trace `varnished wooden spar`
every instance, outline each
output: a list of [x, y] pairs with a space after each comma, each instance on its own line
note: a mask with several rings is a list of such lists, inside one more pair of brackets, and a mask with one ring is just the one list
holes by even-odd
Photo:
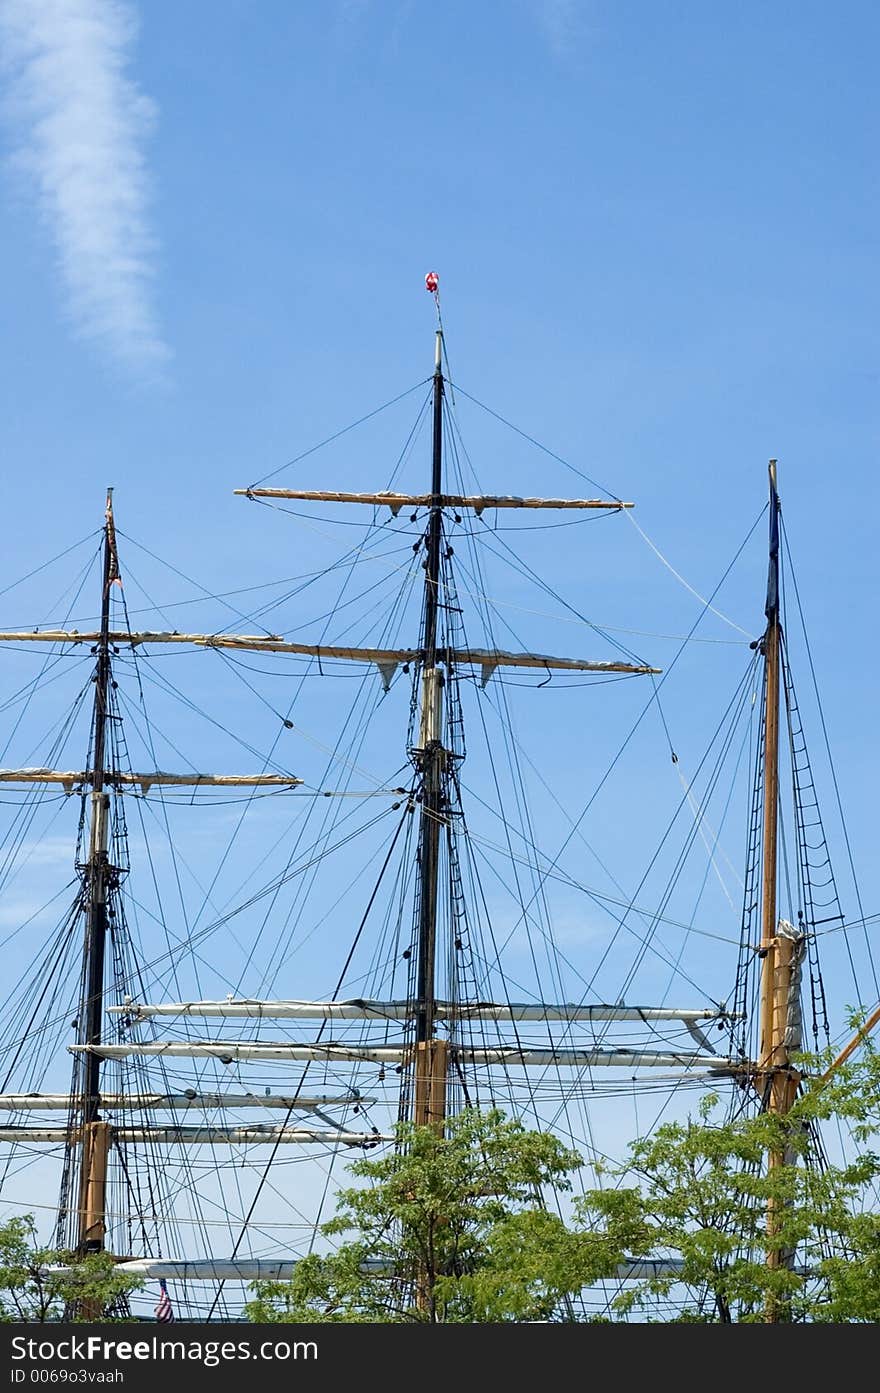
[[[762, 906], [761, 973], [759, 1003], [760, 1039], [758, 1067], [754, 1081], [768, 1112], [782, 1117], [789, 1113], [797, 1096], [800, 1076], [792, 1064], [787, 1028], [793, 988], [796, 947], [804, 937], [778, 921], [777, 879], [778, 875], [779, 747], [781, 644], [779, 569], [779, 504], [775, 459], [769, 461], [770, 511], [770, 559], [765, 613], [767, 621], [762, 648], [765, 663], [763, 844], [762, 849]], [[793, 1267], [794, 1253], [782, 1247], [783, 1210], [772, 1196], [767, 1210], [768, 1268]], [[788, 1307], [773, 1295], [767, 1298], [765, 1314], [769, 1323], [788, 1318]], [[768, 1152], [768, 1172], [783, 1166], [788, 1159], [784, 1149]]]
[[406, 507], [472, 508], [478, 516], [486, 509], [536, 509], [577, 510], [602, 509], [616, 511], [633, 508], [633, 503], [619, 500], [573, 499], [492, 495], [474, 496], [454, 494], [404, 494], [389, 492], [366, 493], [339, 491], [279, 489], [254, 487], [234, 490], [234, 494], [254, 498], [364, 504], [375, 506], [388, 506], [394, 516]]
[[[116, 630], [107, 636], [113, 646], [137, 646], [149, 644], [175, 644], [209, 648], [301, 655], [319, 659], [370, 662], [380, 668], [416, 662], [424, 656], [419, 649], [384, 649], [290, 642], [273, 635], [192, 634], [163, 631], [146, 631], [131, 633]], [[485, 671], [500, 667], [511, 667], [639, 675], [658, 674], [661, 670], [645, 665], [493, 650], [471, 649], [437, 649], [437, 663], [479, 666]], [[61, 644], [96, 644], [100, 639], [100, 634], [93, 632], [46, 630], [29, 632], [0, 632], [0, 642], [43, 642]]]
[[[112, 771], [104, 773], [103, 786], [139, 786], [144, 794], [154, 785], [194, 787], [200, 786], [237, 787], [290, 787], [302, 784], [302, 780], [291, 775], [271, 774], [239, 775], [227, 774], [178, 774], [155, 771], [147, 773], [130, 773]], [[68, 792], [76, 785], [90, 785], [93, 780], [93, 771], [62, 771], [43, 768], [0, 769], [0, 783], [48, 783], [61, 784]]]
[[[169, 784], [174, 787], [191, 788], [291, 788], [303, 781], [291, 775], [168, 775], [158, 768], [147, 775], [129, 775], [118, 770], [104, 774], [104, 786], [125, 786], [133, 784], [145, 793], [156, 784]], [[59, 783], [69, 790], [77, 784], [92, 784], [92, 769], [0, 769], [0, 783]]]
[[864, 1042], [869, 1034], [880, 1024], [880, 1006], [872, 1012], [858, 1029], [841, 1052], [837, 1056], [819, 1080], [820, 1084], [824, 1086], [832, 1076]]
[[[81, 1199], [79, 1215], [80, 1247], [84, 1251], [103, 1248], [106, 1236], [106, 1197], [108, 1164], [112, 1135], [111, 1125], [102, 1119], [85, 1123], [81, 1129], [55, 1129], [56, 1135], [52, 1137], [45, 1136], [43, 1129], [32, 1129], [0, 1128], [0, 1141], [30, 1140], [39, 1141], [53, 1140], [69, 1144], [80, 1141], [83, 1149]], [[24, 1137], [18, 1136], [19, 1131], [25, 1133]]]

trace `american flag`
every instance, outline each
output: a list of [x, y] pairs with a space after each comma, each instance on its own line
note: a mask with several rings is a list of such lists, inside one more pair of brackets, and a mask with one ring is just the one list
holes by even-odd
[[159, 1301], [155, 1308], [155, 1313], [157, 1321], [162, 1322], [171, 1322], [175, 1319], [165, 1280], [163, 1278], [160, 1282], [160, 1289], [161, 1293]]

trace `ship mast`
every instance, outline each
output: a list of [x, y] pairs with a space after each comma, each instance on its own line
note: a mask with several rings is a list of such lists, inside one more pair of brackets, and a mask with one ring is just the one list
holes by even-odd
[[84, 874], [87, 892], [85, 936], [85, 988], [82, 1015], [83, 1039], [89, 1049], [84, 1058], [82, 1089], [82, 1147], [78, 1220], [78, 1249], [84, 1254], [104, 1247], [108, 1156], [110, 1143], [110, 1124], [100, 1119], [100, 1075], [102, 1059], [92, 1048], [102, 1043], [105, 953], [108, 924], [107, 898], [111, 872], [108, 856], [109, 834], [109, 795], [105, 790], [106, 743], [111, 675], [110, 644], [110, 587], [118, 577], [112, 502], [112, 489], [108, 489], [104, 532], [103, 573], [100, 638], [97, 647], [93, 727], [93, 756], [89, 852]]
[[[449, 990], [437, 977], [438, 934], [443, 944], [445, 908], [455, 914], [453, 819], [457, 816], [455, 704], [444, 722], [444, 698], [464, 670], [484, 687], [498, 671], [515, 670], [633, 676], [657, 672], [647, 664], [456, 646], [452, 629], [444, 622], [450, 591], [440, 592], [448, 557], [443, 510], [545, 509], [619, 511], [633, 506], [624, 500], [443, 493], [444, 374], [442, 325], [435, 338], [431, 494], [248, 488], [235, 491], [252, 499], [326, 501], [391, 510], [427, 508], [420, 646], [390, 649], [304, 643], [282, 635], [131, 631], [110, 629], [110, 586], [118, 578], [111, 495], [107, 501], [100, 631], [57, 630], [0, 633], [0, 643], [90, 646], [97, 655], [91, 769], [0, 769], [0, 784], [60, 784], [67, 792], [85, 784], [91, 804], [88, 858], [80, 867], [86, 924], [79, 1042], [68, 1048], [81, 1061], [71, 1095], [0, 1093], [0, 1111], [65, 1111], [74, 1125], [0, 1125], [0, 1143], [67, 1142], [69, 1161], [81, 1149], [76, 1236], [81, 1253], [111, 1245], [116, 1232], [107, 1228], [107, 1161], [110, 1146], [232, 1147], [279, 1144], [368, 1147], [394, 1139], [373, 1130], [356, 1132], [324, 1115], [327, 1108], [375, 1103], [351, 1089], [345, 1097], [303, 1096], [297, 1090], [265, 1098], [251, 1092], [101, 1092], [103, 1060], [216, 1060], [226, 1065], [304, 1062], [338, 1068], [349, 1064], [391, 1066], [404, 1077], [399, 1111], [417, 1126], [445, 1127], [449, 1074], [473, 1070], [671, 1070], [690, 1079], [742, 1076], [742, 1062], [715, 1051], [699, 1025], [733, 1019], [723, 1005], [702, 1009], [606, 1003], [493, 1000]], [[396, 668], [414, 669], [413, 705], [420, 709], [409, 740], [419, 818], [415, 892], [407, 999], [262, 1000], [253, 998], [153, 1003], [124, 998], [108, 1006], [104, 986], [106, 941], [120, 869], [110, 864], [109, 795], [145, 793], [155, 785], [294, 787], [303, 781], [286, 773], [243, 775], [120, 770], [115, 768], [108, 742], [114, 704], [111, 656], [119, 646], [135, 651], [155, 644], [272, 654], [309, 660], [373, 665], [387, 691]], [[169, 1037], [141, 1039], [137, 1026], [154, 1017], [322, 1022], [314, 1038]], [[208, 1280], [266, 1276], [259, 1260], [237, 1257], [237, 1244], [231, 1258], [201, 1264], [146, 1255], [136, 1259], [141, 1274]], [[288, 1115], [283, 1124], [231, 1125], [197, 1117], [201, 1110], [282, 1108]], [[640, 1023], [652, 1032], [647, 1045], [604, 1043], [606, 1023]], [[544, 1044], [504, 1034], [503, 1025], [531, 1021], [565, 1026]], [[777, 708], [773, 761], [778, 749], [779, 635], [777, 611], [766, 636], [775, 666], [773, 705]], [[773, 1092], [777, 1084], [775, 1057], [748, 1067], [757, 1087]], [[683, 1047], [656, 1035], [652, 1022], [676, 1023], [693, 1038]], [[766, 858], [774, 895], [764, 938], [775, 933], [775, 834]], [[325, 1126], [288, 1125], [292, 1111], [316, 1111]], [[113, 1039], [102, 1039], [103, 1011], [122, 1018]], [[351, 1035], [324, 1037], [325, 1024], [353, 1022]], [[456, 1036], [458, 1025], [478, 1022], [478, 1038]], [[416, 1301], [427, 1300], [424, 1273], [416, 1273]], [[385, 1030], [395, 1020], [404, 1024], [399, 1038]], [[194, 1126], [177, 1120], [177, 1113], [196, 1114]], [[293, 1257], [278, 1266], [292, 1270]]]
[[436, 330], [433, 388], [433, 440], [431, 497], [425, 569], [420, 745], [417, 756], [422, 775], [419, 844], [419, 881], [413, 1109], [413, 1122], [418, 1126], [442, 1122], [445, 1113], [447, 1042], [435, 1038], [435, 980], [439, 871], [440, 836], [447, 819], [443, 783], [446, 754], [442, 742], [442, 701], [444, 676], [437, 664], [437, 643], [442, 537], [442, 445], [444, 382], [442, 371], [443, 329]]
[[[767, 623], [762, 645], [765, 665], [762, 901], [761, 975], [760, 986], [760, 1039], [756, 1085], [767, 1112], [785, 1117], [795, 1101], [799, 1079], [792, 1067], [786, 1037], [792, 987], [794, 939], [782, 929], [778, 919], [777, 891], [779, 792], [779, 746], [781, 639], [779, 576], [779, 500], [776, 475], [776, 460], [769, 460], [770, 509], [768, 586], [765, 611]], [[782, 1248], [779, 1238], [782, 1225], [781, 1206], [771, 1198], [767, 1211], [768, 1267], [775, 1269], [793, 1264], [793, 1254]], [[768, 1173], [786, 1163], [785, 1151], [775, 1150], [768, 1152]], [[770, 1301], [766, 1310], [769, 1322], [781, 1319], [778, 1303]]]

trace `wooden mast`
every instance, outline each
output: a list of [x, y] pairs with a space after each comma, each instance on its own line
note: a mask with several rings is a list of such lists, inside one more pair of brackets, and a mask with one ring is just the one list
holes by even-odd
[[[107, 898], [109, 883], [109, 795], [105, 790], [106, 742], [111, 674], [109, 634], [110, 626], [110, 587], [118, 577], [111, 488], [107, 491], [104, 543], [101, 631], [97, 654], [93, 727], [93, 754], [90, 833], [86, 876], [85, 989], [81, 1017], [84, 1043], [89, 1047], [102, 1044], [105, 952], [108, 923]], [[78, 1217], [78, 1250], [83, 1254], [103, 1249], [106, 1230], [106, 1196], [110, 1125], [100, 1119], [100, 1082], [101, 1056], [87, 1049], [82, 1082], [82, 1113], [80, 1187]]]
[[437, 645], [442, 533], [442, 442], [444, 381], [442, 373], [442, 329], [436, 330], [433, 390], [433, 445], [431, 505], [427, 536], [424, 615], [422, 646], [423, 655], [419, 763], [422, 774], [419, 867], [418, 942], [416, 989], [416, 1010], [413, 1085], [413, 1122], [418, 1126], [436, 1124], [442, 1127], [445, 1111], [446, 1080], [448, 1048], [446, 1041], [435, 1039], [435, 979], [440, 837], [446, 818], [443, 788], [443, 773], [446, 757], [442, 741], [442, 699], [444, 676], [437, 662]]
[[[784, 1117], [795, 1101], [799, 1078], [791, 1067], [786, 1037], [791, 990], [794, 942], [790, 936], [779, 932], [777, 895], [779, 782], [779, 740], [781, 640], [779, 578], [779, 499], [777, 489], [776, 460], [769, 460], [770, 507], [769, 564], [766, 609], [767, 624], [762, 645], [765, 664], [763, 840], [762, 857], [762, 917], [760, 1007], [760, 1040], [756, 1084], [767, 1112]], [[794, 1257], [781, 1246], [782, 1213], [779, 1204], [772, 1199], [768, 1202], [767, 1221], [768, 1246], [767, 1265], [773, 1269], [791, 1265]], [[783, 1149], [768, 1152], [768, 1175], [785, 1163], [786, 1157]], [[773, 1299], [767, 1304], [767, 1321], [775, 1322], [782, 1318], [782, 1307]]]

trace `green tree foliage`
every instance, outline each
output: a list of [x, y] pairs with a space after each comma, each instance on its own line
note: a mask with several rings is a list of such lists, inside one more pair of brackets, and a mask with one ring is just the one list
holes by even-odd
[[[880, 1169], [880, 1159], [875, 1150], [880, 1132], [880, 1057], [875, 1036], [863, 1035], [856, 1056], [823, 1078], [819, 1070], [830, 1067], [830, 1056], [820, 1061], [808, 1061], [822, 1080], [820, 1085], [808, 1090], [799, 1106], [806, 1116], [820, 1121], [832, 1119], [839, 1125], [848, 1129], [854, 1141], [864, 1147], [861, 1159], [863, 1165], [874, 1177]], [[852, 1207], [847, 1226], [845, 1250], [824, 1258], [821, 1269], [825, 1285], [824, 1298], [813, 1314], [814, 1320], [880, 1323], [880, 1217], [867, 1203]], [[852, 1030], [861, 1034], [865, 1013], [855, 1012], [851, 1019]], [[876, 1204], [876, 1185], [873, 1198]]]
[[39, 1246], [33, 1216], [13, 1218], [0, 1225], [0, 1320], [7, 1322], [42, 1322], [61, 1319], [84, 1319], [107, 1318], [102, 1314], [140, 1285], [139, 1279], [119, 1272], [108, 1253], [93, 1253], [81, 1259], [55, 1249]]
[[400, 1126], [397, 1149], [378, 1159], [363, 1159], [350, 1166], [351, 1174], [368, 1184], [340, 1192], [336, 1215], [322, 1230], [329, 1239], [351, 1235], [329, 1256], [312, 1255], [298, 1264], [292, 1282], [259, 1284], [247, 1314], [254, 1321], [445, 1322], [534, 1321], [552, 1318], [584, 1283], [585, 1253], [593, 1240], [575, 1233], [539, 1203], [541, 1189], [569, 1190], [571, 1173], [579, 1167], [581, 1158], [550, 1135], [528, 1130], [497, 1112], [466, 1111], [450, 1120], [444, 1136], [431, 1127]]
[[[786, 1118], [765, 1114], [715, 1121], [716, 1099], [707, 1098], [697, 1119], [668, 1123], [632, 1144], [626, 1165], [607, 1171], [607, 1188], [591, 1191], [577, 1203], [582, 1222], [606, 1243], [609, 1256], [675, 1263], [678, 1268], [630, 1282], [611, 1302], [616, 1314], [647, 1313], [645, 1317], [710, 1322], [763, 1322], [771, 1312], [779, 1318], [814, 1321], [873, 1321], [880, 1318], [880, 1220], [865, 1208], [880, 1169], [877, 1155], [864, 1150], [850, 1164], [832, 1165], [817, 1158], [813, 1142], [817, 1120], [840, 1114], [845, 1103], [854, 1116], [865, 1116], [864, 1069], [841, 1082], [839, 1096], [809, 1087]], [[767, 1169], [768, 1152], [784, 1157], [783, 1164]], [[771, 1207], [775, 1216], [772, 1237], [766, 1220]]]
[[[775, 1318], [814, 1322], [880, 1322], [880, 1216], [875, 1212], [880, 1159], [872, 1147], [880, 1130], [880, 1057], [868, 1038], [854, 1060], [823, 1078], [831, 1059], [804, 1060], [807, 1081], [787, 1118], [753, 1112], [744, 1093], [741, 1116], [723, 1117], [716, 1098], [708, 1098], [695, 1118], [667, 1123], [632, 1144], [625, 1165], [604, 1170], [603, 1184], [572, 1203], [569, 1223], [537, 1201], [541, 1191], [568, 1191], [581, 1159], [550, 1136], [528, 1130], [496, 1113], [466, 1112], [449, 1122], [445, 1137], [431, 1128], [400, 1127], [397, 1151], [350, 1167], [362, 1185], [340, 1192], [337, 1215], [324, 1228], [325, 1237], [341, 1243], [330, 1255], [313, 1255], [300, 1262], [291, 1283], [260, 1283], [247, 1310], [252, 1320], [488, 1322], [577, 1318], [583, 1296], [603, 1278], [616, 1281], [605, 1319], [756, 1323]], [[834, 1165], [816, 1144], [821, 1124], [856, 1143], [854, 1159]], [[626, 1282], [616, 1285], [619, 1271], [633, 1261], [652, 1264]], [[782, 1161], [768, 1169], [770, 1153]], [[766, 1220], [773, 1209], [772, 1237]]]
[[[830, 1071], [831, 1055], [819, 1059], [808, 1058], [806, 1062], [818, 1081], [808, 1092], [800, 1105], [810, 1116], [819, 1119], [838, 1118], [847, 1123], [855, 1140], [862, 1143], [875, 1142], [880, 1133], [880, 1053], [874, 1035], [862, 1035], [857, 1053], [840, 1067]], [[850, 1022], [854, 1034], [861, 1034], [864, 1023], [864, 1012], [853, 1013]]]

